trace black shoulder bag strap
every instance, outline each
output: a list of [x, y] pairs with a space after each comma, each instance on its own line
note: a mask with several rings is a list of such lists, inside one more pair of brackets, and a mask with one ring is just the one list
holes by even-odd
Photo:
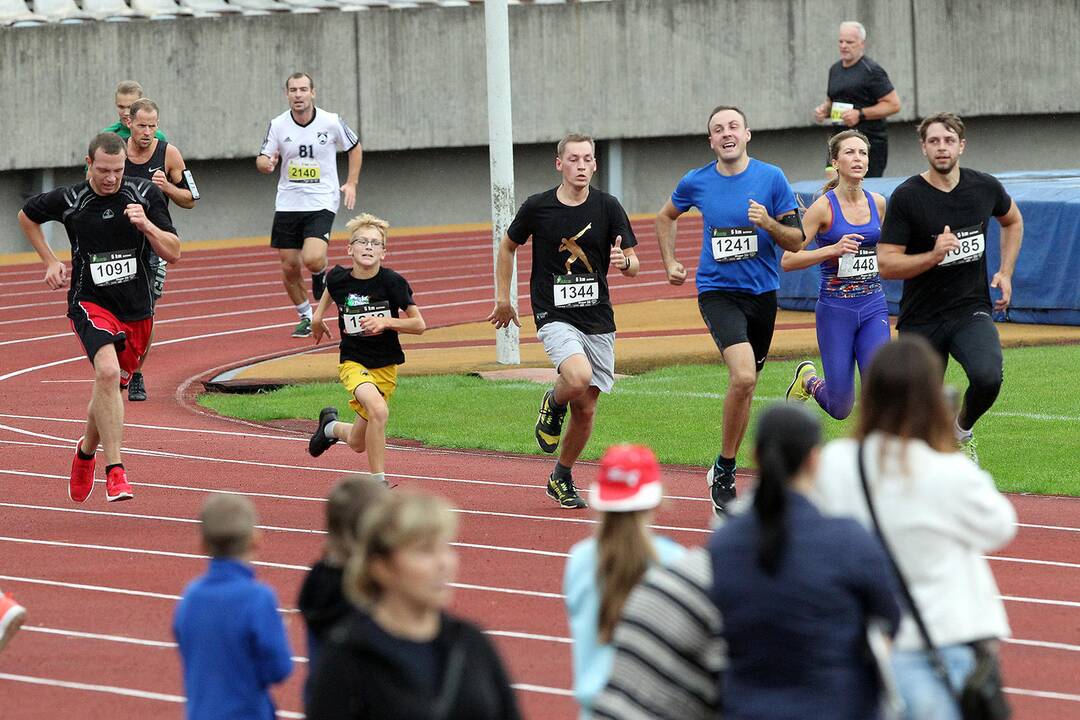
[[464, 649], [460, 638], [455, 638], [449, 652], [447, 664], [441, 689], [435, 701], [431, 716], [433, 720], [443, 720], [450, 717], [458, 699], [466, 661]]
[[927, 628], [901, 571], [897, 564], [888, 542], [882, 531], [875, 509], [866, 475], [863, 457], [864, 443], [860, 442], [857, 448], [857, 459], [859, 475], [869, 512], [873, 525], [898, 582], [913, 619], [926, 646], [932, 668], [952, 695], [956, 695], [939, 652], [931, 639]]

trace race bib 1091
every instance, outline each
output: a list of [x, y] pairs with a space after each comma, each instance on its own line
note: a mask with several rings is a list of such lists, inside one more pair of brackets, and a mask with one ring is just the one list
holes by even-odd
[[90, 260], [91, 279], [96, 286], [107, 286], [127, 282], [133, 280], [137, 273], [137, 266], [136, 251], [132, 249], [91, 255]]

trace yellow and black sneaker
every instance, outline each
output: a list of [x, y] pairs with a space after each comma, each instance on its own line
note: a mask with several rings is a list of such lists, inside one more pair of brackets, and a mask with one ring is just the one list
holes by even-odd
[[554, 453], [558, 446], [561, 434], [563, 421], [566, 414], [565, 406], [559, 411], [556, 407], [554, 397], [554, 389], [550, 389], [544, 394], [540, 407], [534, 434], [537, 442], [541, 450], [546, 453]]
[[579, 496], [571, 476], [568, 475], [563, 478], [558, 478], [552, 473], [549, 477], [546, 491], [548, 496], [559, 503], [562, 508], [571, 509], [583, 509], [588, 507], [587, 503]]

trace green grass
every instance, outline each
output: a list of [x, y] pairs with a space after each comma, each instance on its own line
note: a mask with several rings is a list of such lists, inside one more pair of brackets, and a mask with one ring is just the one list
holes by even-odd
[[[1008, 349], [1005, 353], [1005, 384], [995, 406], [977, 425], [980, 461], [1005, 491], [1080, 496], [1080, 385], [1073, 380], [1080, 363], [1080, 345]], [[708, 466], [718, 449], [722, 394], [726, 386], [726, 371], [719, 362], [715, 365], [679, 366], [660, 369], [619, 381], [615, 392], [601, 397], [595, 431], [582, 457], [595, 460], [609, 444], [625, 440], [651, 444], [662, 462]], [[390, 435], [448, 448], [473, 448], [540, 455], [531, 434], [543, 388], [526, 381], [488, 381], [472, 376], [402, 377], [391, 404]], [[316, 417], [323, 406], [336, 404], [348, 418], [347, 395], [337, 382], [291, 386], [265, 395], [205, 394], [199, 403], [221, 414], [257, 421]], [[769, 402], [782, 399], [795, 362], [769, 362], [763, 371], [754, 404], [755, 417]], [[849, 433], [852, 419], [839, 423], [820, 411], [828, 439]], [[961, 368], [952, 362], [946, 380], [962, 390], [966, 385]], [[739, 466], [751, 465], [748, 457], [754, 419], [740, 454]]]

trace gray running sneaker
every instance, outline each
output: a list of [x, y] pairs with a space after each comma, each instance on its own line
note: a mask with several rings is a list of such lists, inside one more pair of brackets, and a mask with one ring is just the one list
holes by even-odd
[[302, 317], [290, 336], [297, 338], [304, 338], [312, 336], [311, 319], [306, 317]]

